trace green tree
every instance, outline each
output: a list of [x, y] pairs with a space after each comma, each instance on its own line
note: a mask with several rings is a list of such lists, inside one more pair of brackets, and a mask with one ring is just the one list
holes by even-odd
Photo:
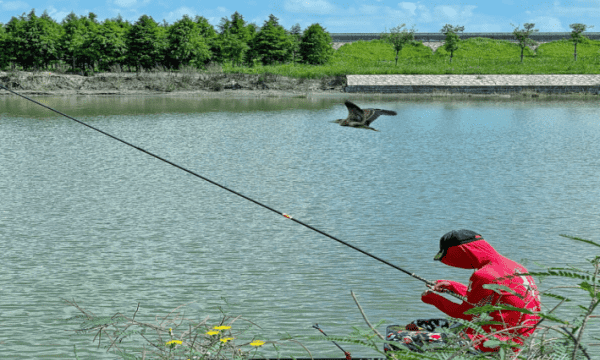
[[200, 31], [200, 35], [206, 40], [212, 39], [216, 37], [218, 35], [217, 34], [213, 26], [209, 23], [207, 19], [201, 16], [196, 16], [194, 20], [195, 23], [197, 24]]
[[405, 25], [405, 23], [394, 28], [390, 29], [390, 34], [382, 33], [381, 35], [381, 39], [386, 42], [390, 44], [394, 49], [396, 53], [395, 61], [397, 67], [398, 57], [399, 53], [406, 44], [414, 42], [414, 27], [410, 30], [401, 30]]
[[63, 32], [60, 43], [61, 45], [61, 51], [63, 55], [63, 59], [67, 61], [71, 66], [73, 70], [79, 67], [83, 67], [81, 64], [85, 63], [84, 47], [83, 45], [86, 39], [88, 31], [87, 20], [85, 17], [79, 17], [72, 12], [62, 21]]
[[254, 60], [258, 54], [253, 50], [254, 39], [260, 30], [259, 26], [254, 23], [249, 23], [251, 24], [246, 25], [247, 31], [248, 29], [249, 39], [247, 43], [248, 48], [245, 52], [244, 57], [244, 62], [252, 67], [254, 64]]
[[[576, 49], [578, 43], [582, 43], [587, 42], [588, 39], [584, 36], [580, 34], [585, 31], [586, 31], [587, 26], [583, 24], [579, 23], [574, 23], [576, 24], [570, 24], [569, 27], [573, 29], [573, 30], [571, 34], [572, 40], [574, 44], [574, 58], [575, 62], [577, 60], [577, 56]], [[590, 26], [591, 29], [594, 26]]]
[[200, 30], [200, 34], [208, 46], [211, 53], [211, 61], [215, 61], [219, 62], [221, 58], [221, 50], [218, 43], [218, 34], [212, 25], [208, 21], [207, 19], [201, 16], [196, 16], [194, 20]]
[[248, 44], [241, 39], [239, 35], [231, 34], [228, 29], [225, 33], [220, 36], [220, 47], [223, 60], [231, 60], [233, 66], [240, 65], [244, 58], [245, 54], [249, 48]]
[[113, 20], [105, 20], [96, 30], [96, 31], [85, 38], [83, 45], [83, 54], [93, 62], [98, 64], [99, 69], [103, 71], [108, 71], [110, 67], [116, 64], [121, 64], [125, 62], [125, 56], [127, 49], [125, 39], [127, 29], [117, 22]]
[[198, 68], [211, 58], [209, 47], [200, 32], [200, 27], [189, 16], [185, 15], [183, 17], [168, 28], [167, 43], [168, 41], [167, 60], [169, 65], [173, 67], [178, 68], [183, 65], [190, 65]]
[[164, 51], [166, 47], [166, 40], [165, 35], [159, 26], [150, 16], [142, 15], [134, 25], [130, 29], [126, 36], [127, 52], [127, 61], [130, 65], [135, 66], [138, 72], [142, 68], [152, 69], [159, 64], [164, 63]]
[[249, 49], [248, 43], [252, 38], [254, 34], [251, 34], [252, 28], [247, 26], [243, 16], [236, 11], [235, 13], [231, 15], [231, 20], [223, 17], [218, 27], [221, 32], [216, 42], [217, 46], [219, 49], [219, 60], [222, 62], [231, 60], [233, 65], [240, 64], [244, 58], [246, 53]]
[[292, 39], [288, 35], [286, 31], [282, 26], [278, 24], [278, 20], [275, 16], [271, 14], [268, 20], [266, 20], [260, 30], [252, 40], [251, 48], [253, 52], [254, 57], [258, 58], [264, 64], [273, 64], [274, 62], [285, 63], [291, 59], [291, 52], [293, 45]]
[[42, 18], [36, 16], [33, 9], [26, 17], [21, 16], [20, 23], [15, 26], [8, 26], [11, 31], [9, 43], [10, 50], [14, 52], [14, 60], [26, 70], [33, 68], [35, 69], [46, 68], [51, 61], [57, 59], [59, 48], [60, 26], [53, 21], [45, 11]]
[[304, 32], [301, 40], [299, 53], [302, 58], [304, 63], [315, 65], [319, 65], [327, 63], [333, 54], [334, 52], [332, 45], [332, 39], [329, 33], [317, 23], [315, 23], [308, 27]]
[[513, 36], [519, 41], [519, 45], [521, 48], [521, 63], [523, 63], [523, 58], [524, 48], [527, 46], [532, 46], [538, 43], [528, 38], [532, 32], [538, 32], [539, 30], [532, 28], [536, 25], [532, 23], [525, 23], [523, 31], [516, 27], [513, 32]]
[[8, 36], [5, 30], [4, 24], [0, 23], [0, 70], [4, 70], [9, 63], [8, 48], [7, 40]]
[[236, 11], [233, 15], [232, 13], [229, 29], [231, 34], [236, 35], [242, 42], [247, 43], [249, 42], [253, 34], [250, 33], [251, 29], [247, 26], [246, 22], [243, 18], [243, 16]]
[[60, 39], [62, 35], [63, 28], [53, 19], [49, 15], [45, 10], [38, 20], [41, 28], [42, 34], [39, 45], [40, 45], [38, 52], [40, 61], [46, 69], [50, 63], [58, 61], [61, 52], [60, 45]]
[[301, 60], [299, 57], [300, 44], [302, 37], [302, 30], [299, 24], [300, 23], [297, 23], [290, 29], [289, 34], [291, 37], [293, 43], [292, 50], [292, 61], [294, 65], [297, 61]]
[[446, 38], [444, 46], [445, 49], [450, 52], [450, 63], [452, 62], [453, 52], [457, 50], [460, 39], [456, 32], [460, 32], [464, 31], [464, 26], [462, 27], [457, 26], [453, 27], [447, 23], [441, 30], [442, 33], [446, 35]]
[[21, 65], [21, 62], [23, 58], [21, 51], [21, 43], [25, 41], [22, 37], [24, 32], [23, 28], [26, 22], [24, 13], [19, 17], [12, 17], [10, 21], [5, 25], [6, 31], [5, 41], [5, 45], [7, 61], [11, 64], [11, 68], [14, 69], [17, 65]]

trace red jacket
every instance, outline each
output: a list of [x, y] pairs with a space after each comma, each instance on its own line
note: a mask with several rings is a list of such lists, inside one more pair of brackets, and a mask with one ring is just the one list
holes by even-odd
[[[506, 305], [528, 309], [535, 312], [540, 312], [540, 303], [538, 290], [531, 276], [518, 276], [501, 280], [497, 280], [507, 275], [527, 273], [527, 269], [521, 265], [501, 255], [484, 239], [448, 248], [447, 253], [441, 260], [444, 264], [455, 267], [469, 269], [476, 269], [470, 279], [468, 287], [458, 282], [449, 281], [451, 285], [445, 287], [455, 293], [468, 297], [466, 302], [457, 304], [435, 293], [430, 293], [422, 295], [422, 301], [435, 306], [443, 312], [452, 317], [471, 321], [477, 320], [476, 315], [465, 315], [464, 312], [472, 308], [487, 305]], [[537, 315], [524, 314], [517, 311], [502, 311], [491, 312], [492, 320], [500, 322], [506, 325], [487, 325], [482, 327], [486, 332], [491, 333], [521, 325], [527, 327], [510, 330], [506, 333], [494, 335], [497, 339], [505, 341], [510, 339], [519, 344], [523, 344], [522, 338], [531, 335], [534, 330], [533, 326], [540, 320]], [[499, 348], [487, 348], [482, 345], [486, 338], [482, 335], [477, 335], [473, 329], [468, 328], [463, 332], [471, 339], [484, 340], [475, 345], [476, 349], [486, 352], [498, 351]], [[519, 295], [517, 296], [505, 290], [492, 290], [483, 288], [483, 284], [497, 284], [506, 286]]]

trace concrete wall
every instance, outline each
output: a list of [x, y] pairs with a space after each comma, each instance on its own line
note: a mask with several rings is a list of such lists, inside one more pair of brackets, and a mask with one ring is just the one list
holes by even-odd
[[[380, 34], [376, 33], [330, 33], [334, 43], [339, 42], [352, 42], [360, 40], [367, 41], [380, 38]], [[535, 41], [541, 41], [545, 42], [554, 41], [562, 39], [571, 39], [571, 32], [538, 32], [530, 34], [529, 38]], [[479, 37], [503, 40], [512, 40], [516, 41], [512, 33], [458, 33], [460, 39], [466, 39], [475, 37]], [[415, 40], [422, 41], [445, 41], [445, 35], [441, 33], [414, 33]], [[585, 32], [581, 34], [589, 39], [600, 40], [600, 32]]]
[[348, 93], [403, 93], [408, 94], [423, 93], [444, 92], [470, 94], [502, 94], [519, 93], [523, 91], [529, 91], [537, 93], [554, 94], [581, 93], [600, 95], [600, 85], [588, 86], [435, 86], [425, 85], [421, 86], [409, 85], [390, 85], [384, 86], [362, 85], [346, 86], [343, 90]]

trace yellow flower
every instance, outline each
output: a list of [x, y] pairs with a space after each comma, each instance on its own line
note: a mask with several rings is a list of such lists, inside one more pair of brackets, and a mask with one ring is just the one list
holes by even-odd
[[249, 344], [252, 346], [262, 346], [265, 342], [259, 340], [255, 340], [251, 343]]
[[181, 345], [182, 343], [182, 341], [178, 340], [173, 340], [168, 342], [167, 341], [166, 345], [173, 345], [177, 344]]
[[219, 331], [216, 331], [213, 330], [209, 331], [205, 334], [210, 335], [215, 335], [219, 334]]
[[217, 326], [215, 327], [214, 328], [214, 329], [219, 330], [224, 330], [231, 329], [231, 326]]
[[224, 338], [220, 339], [220, 341], [226, 343], [226, 342], [234, 339], [233, 337], [228, 337], [230, 338]]

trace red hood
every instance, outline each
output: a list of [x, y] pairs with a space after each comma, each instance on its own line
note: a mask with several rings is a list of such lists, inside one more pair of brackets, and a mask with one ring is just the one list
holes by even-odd
[[441, 260], [441, 262], [447, 265], [459, 268], [470, 269], [479, 269], [489, 263], [502, 257], [488, 242], [482, 239], [464, 244], [455, 246], [448, 248], [447, 253]]

